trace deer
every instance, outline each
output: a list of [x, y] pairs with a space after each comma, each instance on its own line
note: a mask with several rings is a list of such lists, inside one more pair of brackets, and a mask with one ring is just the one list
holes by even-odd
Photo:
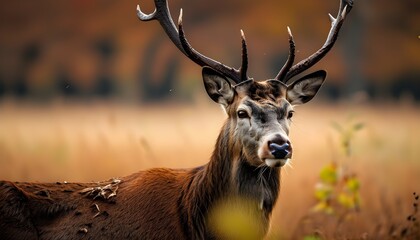
[[227, 116], [219, 134], [209, 161], [204, 165], [189, 169], [154, 168], [137, 172], [128, 176], [99, 182], [81, 183], [69, 183], [65, 182], [43, 183], [0, 181], [0, 239], [7, 239], [175, 239], [223, 239], [223, 236], [211, 228], [208, 216], [217, 202], [234, 197], [239, 197], [250, 200], [249, 208], [255, 209], [258, 214], [255, 218], [256, 228], [261, 229], [258, 238], [262, 239], [268, 233], [272, 211], [279, 197], [281, 170], [292, 159], [293, 149], [288, 135], [295, 106], [307, 103], [316, 95], [326, 78], [326, 70], [318, 70], [291, 81], [296, 76], [316, 64], [332, 49], [342, 25], [353, 4], [352, 0], [341, 0], [336, 18], [330, 15], [331, 27], [324, 45], [309, 57], [295, 64], [295, 41], [288, 26], [289, 54], [284, 65], [273, 79], [257, 81], [247, 76], [248, 60], [247, 45], [244, 33], [241, 29], [242, 54], [241, 65], [238, 69], [228, 66], [202, 54], [193, 48], [186, 38], [183, 26], [181, 8], [177, 27], [171, 16], [167, 0], [155, 0], [155, 11], [149, 14], [143, 13], [138, 5], [136, 14], [141, 21], [157, 20], [174, 45], [186, 56], [202, 68], [202, 77], [205, 89], [210, 99], [222, 106]]

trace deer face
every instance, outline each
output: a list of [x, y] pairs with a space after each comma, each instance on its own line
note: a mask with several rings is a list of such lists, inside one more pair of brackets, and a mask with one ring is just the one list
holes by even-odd
[[288, 136], [292, 117], [294, 112], [293, 106], [305, 103], [311, 100], [316, 94], [325, 79], [326, 75], [325, 71], [318, 71], [302, 78], [289, 85], [275, 79], [261, 81], [248, 80], [233, 86], [227, 78], [218, 72], [208, 67], [203, 67], [203, 78], [205, 87], [208, 94], [212, 100], [222, 105], [227, 112], [229, 121], [232, 141], [237, 154], [247, 160], [250, 165], [255, 166], [266, 165], [270, 167], [280, 167], [286, 164], [288, 160], [292, 157], [292, 146]]

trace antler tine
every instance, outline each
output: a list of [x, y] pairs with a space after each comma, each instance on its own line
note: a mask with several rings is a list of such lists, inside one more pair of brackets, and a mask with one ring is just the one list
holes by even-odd
[[139, 5], [137, 5], [137, 12], [138, 18], [142, 21], [146, 21], [157, 20], [160, 24], [168, 36], [175, 45], [181, 52], [185, 54], [185, 52], [181, 45], [179, 40], [177, 28], [174, 23], [172, 17], [171, 17], [168, 5], [167, 0], [155, 0], [155, 10], [150, 14], [146, 14], [142, 12]]
[[242, 47], [242, 65], [240, 69], [241, 78], [242, 80], [246, 80], [250, 78], [247, 75], [248, 64], [248, 60], [247, 45], [245, 35], [243, 30], [241, 28], [240, 33], [241, 31]]
[[289, 53], [288, 58], [286, 62], [275, 78], [275, 79], [279, 80], [283, 82], [286, 75], [288, 71], [292, 66], [294, 62], [295, 56], [295, 43], [293, 37], [293, 36], [289, 27], [287, 27], [288, 32], [289, 36]]
[[137, 16], [138, 16], [140, 20], [144, 21], [148, 21], [153, 20], [155, 19], [156, 11], [156, 7], [155, 10], [150, 14], [146, 14], [142, 12], [139, 5], [137, 5]]
[[[247, 58], [244, 62], [244, 55], [242, 61], [242, 69], [240, 70], [227, 66], [200, 53], [191, 47], [186, 38], [183, 30], [182, 21], [182, 9], [180, 10], [180, 14], [178, 24], [178, 28], [176, 27], [170, 14], [168, 5], [167, 0], [155, 0], [155, 11], [150, 14], [146, 14], [141, 11], [139, 5], [137, 8], [137, 14], [140, 20], [145, 21], [153, 20], [157, 20], [161, 25], [164, 30], [171, 40], [180, 51], [197, 64], [201, 66], [209, 66], [223, 74], [230, 79], [235, 83], [239, 83], [243, 81], [248, 79], [246, 72], [247, 67], [243, 68], [244, 64], [247, 65]], [[246, 52], [246, 49], [242, 52]], [[247, 55], [245, 53], [245, 58]], [[243, 48], [244, 50], [244, 43]]]
[[290, 68], [287, 72], [286, 76], [284, 78], [284, 82], [286, 82], [298, 74], [311, 67], [315, 64], [320, 60], [330, 51], [338, 37], [338, 34], [344, 21], [346, 16], [350, 11], [353, 5], [353, 0], [341, 0], [339, 10], [336, 18], [332, 17], [329, 13], [330, 18], [332, 22], [330, 31], [324, 44], [319, 50], [307, 58], [301, 61], [295, 65]]

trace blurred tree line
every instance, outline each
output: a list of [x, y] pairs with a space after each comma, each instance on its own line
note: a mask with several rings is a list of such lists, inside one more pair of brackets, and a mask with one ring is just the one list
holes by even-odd
[[[11, 96], [43, 101], [48, 101], [63, 96], [76, 99], [101, 98], [117, 98], [130, 100], [155, 101], [170, 98], [189, 100], [201, 84], [200, 69], [183, 56], [172, 45], [156, 22], [139, 22], [136, 15], [136, 5], [140, 4], [145, 13], [154, 9], [152, 0], [132, 1], [90, 0], [66, 0], [62, 1], [42, 0], [38, 1], [10, 1], [3, 3], [0, 12], [0, 98]], [[335, 14], [338, 8], [339, 0], [318, 1], [238, 0], [221, 1], [195, 0], [169, 0], [173, 18], [177, 20], [179, 8], [184, 8], [184, 24], [188, 38], [194, 47], [206, 55], [231, 66], [238, 67], [240, 60], [240, 44], [239, 29], [244, 29], [247, 38], [250, 58], [250, 75], [256, 79], [273, 78], [287, 58], [288, 47], [286, 26], [290, 26], [295, 37], [297, 48], [297, 60], [303, 59], [323, 45], [330, 26], [327, 13]], [[325, 68], [329, 73], [329, 79], [322, 92], [324, 96], [333, 99], [362, 95], [371, 99], [397, 99], [407, 95], [420, 102], [420, 2], [416, 0], [382, 2], [377, 0], [356, 0], [354, 8], [345, 23], [338, 41], [330, 54], [313, 69]]]

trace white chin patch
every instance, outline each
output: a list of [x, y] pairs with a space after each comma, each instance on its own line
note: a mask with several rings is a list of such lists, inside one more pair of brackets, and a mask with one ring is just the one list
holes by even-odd
[[272, 167], [281, 167], [285, 165], [288, 161], [290, 159], [265, 159], [264, 161], [267, 166]]

